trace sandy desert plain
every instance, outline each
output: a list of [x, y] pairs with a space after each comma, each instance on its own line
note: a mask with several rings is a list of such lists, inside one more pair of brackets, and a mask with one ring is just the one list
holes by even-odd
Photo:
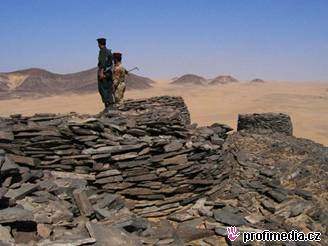
[[[133, 99], [164, 95], [181, 96], [183, 97], [191, 113], [192, 122], [201, 125], [208, 125], [217, 122], [224, 123], [229, 125], [236, 129], [238, 114], [243, 113], [266, 112], [283, 112], [290, 115], [293, 123], [295, 136], [307, 138], [328, 146], [328, 82], [278, 82], [274, 81], [263, 83], [248, 83], [244, 82], [213, 86], [180, 86], [172, 85], [169, 81], [157, 80], [152, 89], [140, 90], [131, 90], [126, 92], [126, 99]], [[16, 114], [31, 115], [35, 113], [60, 113], [73, 112], [95, 114], [102, 110], [103, 105], [97, 92], [80, 95], [73, 94], [71, 95], [58, 95], [49, 97], [37, 98], [28, 98], [4, 100], [0, 100], [0, 116], [8, 116], [12, 114]]]

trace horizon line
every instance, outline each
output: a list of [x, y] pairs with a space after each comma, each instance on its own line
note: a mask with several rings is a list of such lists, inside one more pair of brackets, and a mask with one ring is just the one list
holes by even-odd
[[[202, 77], [207, 80], [210, 80], [215, 78], [219, 76], [230, 76], [234, 77], [239, 80], [240, 81], [251, 81], [255, 79], [261, 79], [267, 82], [307, 82], [324, 83], [328, 83], [328, 78], [323, 80], [317, 80], [313, 79], [309, 80], [303, 80], [287, 79], [289, 80], [281, 79], [272, 79], [264, 78], [259, 76], [252, 79], [244, 79], [236, 78], [237, 77], [232, 75], [234, 74], [222, 73], [217, 75], [213, 77], [195, 73], [191, 72], [189, 72], [181, 75], [173, 76], [169, 79], [165, 78], [158, 78], [150, 76], [144, 75], [138, 75], [141, 76], [146, 77], [151, 79], [155, 81], [173, 81], [185, 75], [193, 75]], [[10, 71], [0, 71], [0, 74], [7, 74], [20, 72], [28, 70], [33, 70], [33, 69], [46, 71], [46, 72], [58, 75], [69, 75], [84, 72], [98, 68], [95, 65], [94, 67], [82, 69], [77, 71], [64, 73], [60, 72], [56, 72], [49, 69], [38, 67], [29, 67], [18, 69], [17, 69]]]

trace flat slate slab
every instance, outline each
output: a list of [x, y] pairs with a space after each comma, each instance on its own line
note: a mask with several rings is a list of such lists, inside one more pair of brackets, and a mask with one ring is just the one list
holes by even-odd
[[246, 222], [244, 218], [241, 215], [232, 213], [233, 212], [226, 210], [228, 209], [222, 209], [220, 210], [215, 210], [214, 213], [214, 217], [216, 220], [217, 221], [224, 224], [232, 226], [240, 226], [246, 224]]
[[12, 154], [8, 154], [8, 157], [12, 159], [14, 161], [19, 164], [27, 165], [28, 166], [35, 167], [39, 165], [40, 163], [40, 161], [36, 159], [24, 156], [21, 156]]
[[4, 131], [0, 130], [0, 143], [3, 142], [10, 142], [14, 140], [14, 134], [10, 131]]
[[74, 198], [79, 209], [81, 214], [87, 216], [91, 216], [94, 212], [94, 210], [88, 198], [85, 190], [81, 189], [75, 189], [73, 193]]
[[15, 222], [20, 221], [34, 221], [33, 214], [29, 211], [21, 208], [15, 207], [12, 207], [8, 208], [0, 210], [0, 224], [7, 223]]
[[128, 152], [140, 149], [146, 146], [144, 145], [146, 144], [139, 144], [135, 145], [128, 145], [110, 146], [102, 147], [95, 149], [92, 148], [83, 150], [82, 153], [85, 154], [103, 154], [108, 153], [115, 154], [124, 152]]
[[110, 245], [113, 246], [142, 246], [143, 244], [138, 240], [131, 235], [121, 229], [112, 227], [107, 225], [100, 224], [89, 222], [86, 225], [87, 228], [91, 237], [96, 239], [96, 243], [93, 245], [98, 246]]
[[39, 185], [37, 184], [26, 183], [17, 189], [8, 189], [10, 190], [6, 193], [5, 197], [9, 198], [12, 200], [16, 200], [24, 198], [27, 195], [34, 192], [35, 191], [39, 188]]

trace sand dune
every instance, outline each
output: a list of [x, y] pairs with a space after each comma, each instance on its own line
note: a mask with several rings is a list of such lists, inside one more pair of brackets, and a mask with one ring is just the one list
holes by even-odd
[[[207, 125], [216, 122], [221, 122], [236, 127], [238, 113], [267, 112], [284, 112], [290, 114], [292, 118], [294, 127], [294, 135], [311, 139], [328, 146], [328, 84], [308, 83], [269, 82], [263, 84], [241, 83], [222, 85], [211, 87], [188, 87], [174, 86], [167, 81], [158, 81], [153, 88], [140, 91], [127, 91], [126, 98], [140, 98], [161, 95], [178, 95], [184, 98], [191, 112], [192, 120], [200, 125]], [[69, 112], [73, 111], [83, 113], [96, 113], [102, 109], [102, 105], [97, 92], [85, 95], [76, 95], [54, 96], [46, 98], [34, 99], [20, 99], [4, 100], [0, 101], [0, 115], [5, 116], [18, 113], [27, 114], [32, 114], [36, 112]]]

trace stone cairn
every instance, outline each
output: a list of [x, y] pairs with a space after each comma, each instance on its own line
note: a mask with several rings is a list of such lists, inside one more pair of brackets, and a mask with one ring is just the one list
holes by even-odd
[[[249, 162], [248, 156], [237, 151], [233, 143], [226, 140], [232, 128], [223, 124], [214, 124], [208, 127], [199, 127], [190, 124], [190, 116], [182, 97], [169, 97], [163, 96], [140, 100], [128, 100], [119, 110], [94, 116], [72, 113], [63, 115], [57, 114], [37, 114], [29, 117], [18, 115], [0, 119], [0, 245], [153, 245], [225, 245], [229, 242], [226, 237], [226, 226], [231, 225], [240, 226], [241, 231], [259, 231], [262, 227], [287, 230], [280, 221], [271, 217], [279, 210], [277, 206], [292, 197], [301, 197], [305, 202], [293, 209], [285, 211], [284, 218], [296, 217], [315, 206], [319, 208], [327, 204], [311, 203], [314, 194], [301, 189], [278, 190], [279, 183], [271, 169], [259, 168], [258, 164]], [[312, 229], [320, 229], [324, 234], [324, 217], [316, 222], [309, 217], [312, 221]], [[244, 175], [240, 173], [246, 169], [250, 169]], [[325, 216], [325, 211], [322, 210], [320, 216]], [[282, 121], [289, 118], [283, 117]]]

